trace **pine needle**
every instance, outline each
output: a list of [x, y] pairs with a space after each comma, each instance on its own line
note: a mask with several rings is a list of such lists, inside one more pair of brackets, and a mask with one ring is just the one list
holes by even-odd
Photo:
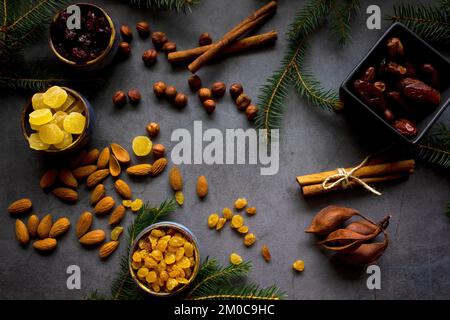
[[417, 145], [416, 150], [417, 157], [422, 160], [436, 166], [444, 168], [450, 168], [450, 131], [444, 124], [440, 124], [437, 129], [432, 132], [424, 143]]
[[191, 11], [192, 6], [197, 5], [201, 0], [128, 0], [131, 5], [141, 8], [145, 8], [165, 10], [173, 10], [177, 12], [183, 11], [184, 12]]
[[351, 33], [350, 35], [351, 27], [351, 20], [352, 16], [357, 14], [360, 8], [360, 0], [348, 0], [340, 4], [336, 4], [332, 6], [331, 21], [331, 26], [334, 36], [338, 38], [338, 42], [341, 46], [345, 46], [351, 39]]

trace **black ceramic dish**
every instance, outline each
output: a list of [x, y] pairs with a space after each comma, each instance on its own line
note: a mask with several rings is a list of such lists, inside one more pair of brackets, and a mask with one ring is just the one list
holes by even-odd
[[[385, 127], [395, 136], [405, 142], [415, 144], [422, 138], [435, 122], [450, 103], [450, 62], [442, 55], [422, 39], [402, 24], [397, 22], [390, 26], [388, 29], [350, 73], [340, 86], [340, 94], [345, 104], [363, 110], [369, 117], [374, 119]], [[413, 138], [409, 138], [402, 135], [379, 115], [369, 106], [362, 101], [355, 93], [353, 86], [353, 82], [361, 76], [369, 66], [378, 66], [386, 55], [386, 41], [392, 37], [398, 37], [402, 42], [407, 53], [414, 59], [423, 63], [431, 63], [438, 71], [441, 78], [441, 86], [440, 90], [441, 96], [441, 103], [431, 112], [422, 118], [417, 122], [418, 134]]]

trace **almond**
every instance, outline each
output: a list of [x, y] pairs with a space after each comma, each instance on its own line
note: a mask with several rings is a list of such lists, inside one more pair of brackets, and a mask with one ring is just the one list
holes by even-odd
[[50, 169], [44, 173], [40, 180], [40, 186], [42, 189], [46, 189], [52, 186], [53, 186], [57, 179], [58, 175], [58, 170], [54, 169]]
[[178, 167], [176, 166], [174, 166], [170, 169], [169, 174], [169, 183], [171, 187], [174, 191], [181, 191], [183, 187], [183, 181], [181, 173]]
[[52, 215], [51, 214], [47, 214], [40, 222], [37, 229], [37, 233], [40, 239], [42, 239], [47, 238], [52, 227], [53, 223]]
[[98, 215], [102, 215], [107, 213], [114, 207], [115, 203], [114, 199], [112, 197], [108, 196], [106, 197], [105, 197], [98, 202], [94, 208], [93, 212]]
[[116, 250], [119, 245], [119, 241], [109, 241], [101, 246], [99, 250], [99, 256], [103, 259], [107, 258], [110, 255]]
[[81, 165], [81, 161], [83, 160], [87, 153], [87, 151], [86, 150], [82, 150], [70, 160], [69, 165], [70, 168], [76, 168], [80, 166]]
[[52, 238], [45, 238], [47, 239], [38, 240], [33, 243], [33, 246], [36, 250], [41, 251], [50, 251], [56, 248], [57, 244], [57, 240]]
[[17, 218], [15, 226], [15, 230], [16, 236], [18, 240], [21, 245], [25, 245], [28, 244], [30, 237], [29, 238], [29, 233], [27, 227], [23, 221]]
[[152, 169], [152, 165], [150, 164], [138, 164], [140, 165], [136, 165], [128, 167], [127, 170], [126, 170], [129, 175], [136, 176], [145, 176], [150, 174]]
[[29, 233], [31, 237], [36, 237], [37, 235], [37, 231], [39, 223], [39, 217], [38, 219], [37, 215], [33, 214], [28, 218], [27, 227]]
[[104, 197], [106, 193], [106, 189], [104, 185], [102, 184], [98, 184], [93, 190], [90, 197], [90, 201], [91, 205], [94, 205]]
[[206, 177], [202, 175], [198, 177], [196, 191], [197, 191], [197, 195], [201, 198], [205, 198], [208, 193], [208, 183]]
[[64, 169], [59, 174], [59, 178], [62, 183], [71, 188], [76, 188], [78, 187], [78, 183], [74, 176], [70, 170]]
[[119, 224], [125, 215], [126, 209], [123, 205], [118, 205], [113, 211], [109, 219], [109, 225], [113, 226]]
[[124, 181], [120, 179], [119, 179], [115, 182], [114, 186], [117, 192], [122, 198], [127, 199], [131, 199], [132, 193], [132, 191], [128, 184]]
[[129, 153], [120, 145], [116, 143], [111, 143], [110, 145], [112, 153], [113, 153], [117, 160], [121, 163], [125, 164], [129, 162], [130, 162], [131, 159]]
[[53, 225], [50, 230], [49, 235], [50, 238], [55, 238], [61, 235], [67, 231], [70, 227], [70, 221], [68, 218], [64, 217], [60, 218], [53, 224]]
[[100, 153], [98, 149], [94, 148], [87, 153], [81, 161], [81, 165], [91, 165], [97, 162], [97, 161], [99, 157]]
[[93, 219], [93, 215], [89, 212], [85, 211], [82, 215], [81, 214], [77, 222], [76, 229], [76, 234], [78, 238], [82, 237], [83, 235], [87, 233], [90, 228], [92, 224]]
[[73, 170], [73, 174], [75, 178], [79, 180], [87, 177], [98, 169], [96, 165], [88, 165], [86, 166], [82, 166], [77, 168]]
[[102, 169], [94, 172], [87, 178], [86, 185], [90, 188], [94, 187], [99, 183], [105, 179], [109, 174], [109, 169]]
[[32, 203], [30, 199], [26, 198], [25, 198], [14, 201], [13, 204], [12, 202], [8, 208], [8, 212], [13, 215], [25, 213], [29, 211], [32, 207]]
[[271, 258], [271, 255], [269, 249], [266, 245], [263, 245], [261, 252], [263, 257], [266, 262], [270, 262]]
[[78, 195], [77, 191], [74, 190], [69, 188], [61, 187], [60, 188], [56, 188], [51, 192], [58, 198], [66, 202], [76, 202], [78, 199]]
[[110, 174], [114, 177], [118, 177], [121, 173], [121, 167], [118, 161], [114, 155], [111, 155], [109, 161], [109, 166]]
[[98, 169], [103, 169], [107, 167], [109, 163], [110, 159], [110, 151], [109, 147], [105, 147], [101, 152], [99, 156], [97, 161], [97, 165]]
[[151, 167], [151, 174], [152, 176], [156, 176], [163, 172], [168, 162], [166, 158], [161, 158], [157, 160], [156, 160]]
[[79, 240], [80, 243], [84, 245], [95, 245], [100, 243], [104, 241], [105, 239], [105, 233], [103, 230], [99, 229], [98, 230], [94, 230], [89, 232], [82, 236]]

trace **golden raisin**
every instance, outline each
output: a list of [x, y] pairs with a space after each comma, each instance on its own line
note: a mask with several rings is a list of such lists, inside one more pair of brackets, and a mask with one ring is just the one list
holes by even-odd
[[219, 231], [222, 229], [225, 224], [227, 220], [224, 218], [219, 218], [219, 219], [216, 225], [216, 230]]
[[208, 217], [208, 224], [209, 228], [214, 228], [217, 224], [219, 220], [219, 218], [218, 214], [214, 213], [212, 214]]
[[241, 256], [235, 253], [232, 253], [230, 256], [230, 262], [234, 265], [238, 265], [242, 263], [242, 261], [243, 261]]
[[244, 238], [244, 242], [245, 246], [250, 247], [248, 246], [252, 246], [255, 242], [256, 240], [256, 236], [253, 233], [250, 233], [246, 234]]
[[228, 220], [230, 220], [233, 216], [233, 214], [230, 208], [226, 207], [224, 209], [223, 207], [222, 213], [223, 217]]
[[256, 214], [257, 210], [256, 211], [256, 207], [248, 207], [246, 210], [247, 214], [251, 216]]
[[238, 198], [235, 202], [235, 208], [239, 210], [243, 208], [247, 205], [247, 201], [246, 198]]
[[294, 270], [298, 271], [299, 272], [305, 271], [304, 270], [304, 261], [300, 260], [296, 260], [292, 265]]
[[245, 225], [243, 225], [243, 226], [237, 229], [237, 230], [239, 233], [244, 234], [248, 233], [249, 229], [249, 227]]

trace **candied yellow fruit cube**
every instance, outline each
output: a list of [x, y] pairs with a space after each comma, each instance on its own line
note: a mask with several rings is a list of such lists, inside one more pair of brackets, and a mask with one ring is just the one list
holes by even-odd
[[63, 123], [64, 130], [70, 133], [75, 134], [80, 134], [84, 131], [86, 124], [86, 117], [80, 113], [78, 112], [72, 112], [65, 117]]
[[44, 93], [43, 94], [43, 102], [51, 108], [60, 108], [66, 101], [68, 95], [66, 91], [60, 87], [58, 86], [52, 86]]
[[30, 125], [34, 125], [39, 126], [46, 124], [51, 121], [53, 116], [51, 110], [47, 108], [43, 108], [45, 109], [39, 109], [34, 111], [29, 114], [29, 121]]
[[42, 125], [39, 129], [39, 136], [44, 143], [51, 144], [58, 144], [62, 142], [65, 136], [63, 131], [55, 124], [50, 123], [48, 124]]
[[28, 139], [30, 148], [36, 150], [45, 150], [49, 149], [50, 145], [43, 142], [40, 138], [38, 133], [32, 133]]

